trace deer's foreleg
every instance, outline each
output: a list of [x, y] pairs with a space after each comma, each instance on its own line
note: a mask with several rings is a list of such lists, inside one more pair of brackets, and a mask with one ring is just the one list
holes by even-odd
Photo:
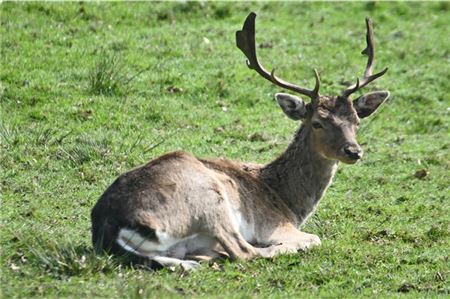
[[271, 257], [279, 254], [288, 253], [294, 253], [298, 251], [302, 251], [321, 244], [320, 238], [314, 234], [310, 234], [302, 232], [289, 223], [273, 231], [268, 239], [268, 244], [273, 244], [269, 247], [265, 248], [268, 253]]
[[258, 257], [263, 257], [267, 258], [273, 256], [273, 253], [272, 253], [277, 246], [271, 246], [263, 248], [254, 247], [244, 239], [242, 235], [237, 231], [222, 231], [221, 233], [216, 235], [219, 242], [231, 259], [238, 259], [247, 260]]

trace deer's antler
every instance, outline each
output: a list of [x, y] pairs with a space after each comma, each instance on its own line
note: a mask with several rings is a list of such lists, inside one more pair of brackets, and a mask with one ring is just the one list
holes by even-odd
[[357, 78], [357, 82], [349, 87], [343, 91], [342, 96], [346, 98], [359, 89], [365, 86], [371, 82], [385, 74], [389, 68], [386, 68], [380, 72], [372, 75], [375, 57], [375, 49], [374, 42], [373, 25], [371, 19], [366, 18], [366, 22], [367, 32], [366, 37], [367, 47], [360, 53], [368, 56], [368, 60], [364, 75], [361, 79]]
[[311, 98], [313, 102], [319, 97], [320, 79], [316, 68], [314, 71], [316, 81], [315, 88], [312, 90], [306, 89], [285, 81], [275, 76], [275, 69], [270, 73], [259, 63], [256, 55], [255, 32], [255, 22], [256, 14], [252, 11], [247, 17], [244, 23], [242, 30], [236, 32], [236, 43], [238, 48], [244, 53], [247, 58], [247, 65], [249, 68], [254, 70], [264, 78], [281, 87], [307, 96]]

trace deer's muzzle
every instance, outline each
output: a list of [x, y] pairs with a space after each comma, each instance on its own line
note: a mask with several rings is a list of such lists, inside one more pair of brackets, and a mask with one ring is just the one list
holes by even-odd
[[352, 143], [351, 144], [347, 144], [343, 146], [341, 150], [344, 157], [346, 158], [344, 162], [350, 163], [354, 163], [358, 160], [362, 158], [363, 152], [361, 148], [358, 144]]

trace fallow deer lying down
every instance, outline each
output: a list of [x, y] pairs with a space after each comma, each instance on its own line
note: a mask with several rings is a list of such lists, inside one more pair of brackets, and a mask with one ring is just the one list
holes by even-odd
[[312, 101], [306, 104], [298, 97], [278, 92], [275, 97], [284, 113], [293, 120], [300, 120], [302, 124], [285, 152], [275, 160], [265, 165], [235, 162], [223, 159], [211, 160], [200, 159], [184, 152], [173, 152], [152, 160], [147, 164], [121, 175], [105, 192], [92, 210], [92, 238], [95, 249], [119, 254], [128, 253], [143, 260], [154, 262], [163, 266], [181, 265], [186, 270], [198, 265], [199, 260], [226, 256], [232, 259], [249, 259], [257, 257], [270, 257], [282, 253], [291, 253], [321, 244], [318, 236], [302, 232], [298, 228], [312, 213], [331, 182], [339, 162], [353, 164], [362, 158], [362, 150], [355, 139], [360, 119], [370, 115], [390, 96], [388, 91], [371, 92], [351, 101], [350, 95], [385, 73], [387, 69], [372, 75], [374, 60], [374, 40], [371, 20], [366, 19], [367, 33], [367, 48], [361, 53], [369, 56], [364, 76], [337, 96], [325, 96], [319, 94], [320, 81], [318, 73], [315, 69], [315, 89], [309, 90], [284, 81], [264, 69], [257, 60], [255, 41], [255, 13], [250, 13], [241, 31], [236, 32], [237, 45], [247, 57], [248, 67], [276, 85], [309, 97]]

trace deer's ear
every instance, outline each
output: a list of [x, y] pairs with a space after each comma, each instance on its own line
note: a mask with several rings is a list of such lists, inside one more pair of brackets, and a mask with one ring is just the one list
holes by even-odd
[[363, 118], [367, 117], [373, 113], [391, 94], [387, 91], [377, 91], [369, 93], [363, 95], [353, 101], [353, 105], [357, 113], [359, 118]]
[[305, 118], [307, 114], [307, 110], [305, 104], [301, 98], [289, 94], [283, 93], [277, 93], [276, 95], [275, 93], [275, 98], [285, 114], [290, 118], [294, 120], [299, 120]]

